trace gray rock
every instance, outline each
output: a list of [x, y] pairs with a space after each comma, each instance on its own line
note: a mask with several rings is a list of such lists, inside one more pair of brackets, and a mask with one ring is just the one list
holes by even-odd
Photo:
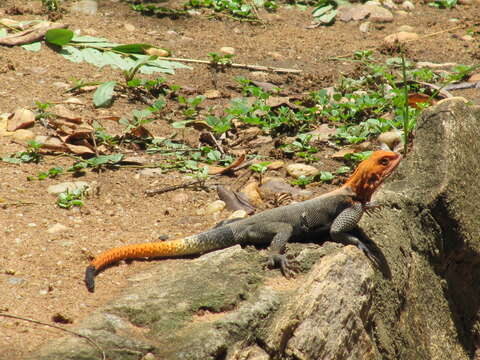
[[[250, 247], [236, 246], [192, 259], [161, 261], [153, 264], [141, 281], [134, 282], [119, 296], [86, 318], [75, 330], [94, 339], [107, 352], [107, 358], [119, 360], [140, 359], [150, 352], [160, 359], [329, 359], [344, 360], [371, 359], [468, 360], [475, 351], [480, 328], [479, 305], [480, 214], [478, 185], [480, 142], [477, 136], [480, 110], [454, 99], [425, 110], [418, 121], [413, 148], [394, 175], [376, 195], [375, 200], [382, 203], [381, 214], [364, 217], [359, 225], [377, 260], [369, 261], [357, 248], [328, 242], [322, 245], [290, 243], [286, 253], [300, 263], [300, 273], [293, 279], [284, 279], [277, 270], [265, 270], [266, 253]], [[98, 359], [98, 350], [83, 339], [69, 335], [49, 343], [33, 353], [30, 359]], [[97, 281], [97, 288], [107, 281], [110, 268]], [[315, 241], [324, 239], [315, 234]]]

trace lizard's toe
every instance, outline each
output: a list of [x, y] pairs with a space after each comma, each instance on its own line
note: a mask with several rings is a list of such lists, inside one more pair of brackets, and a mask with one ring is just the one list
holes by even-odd
[[288, 260], [285, 255], [279, 254], [274, 254], [270, 256], [269, 261], [269, 267], [274, 268], [280, 268], [282, 275], [288, 278], [294, 277], [296, 273], [298, 268], [298, 264], [295, 263]]

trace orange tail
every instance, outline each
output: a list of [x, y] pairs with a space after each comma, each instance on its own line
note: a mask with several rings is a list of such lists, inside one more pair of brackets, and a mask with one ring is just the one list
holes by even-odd
[[94, 292], [94, 277], [99, 270], [108, 265], [123, 259], [129, 259], [155, 257], [169, 257], [193, 254], [198, 252], [198, 250], [191, 246], [183, 239], [179, 239], [170, 241], [151, 243], [136, 244], [123, 246], [107, 250], [91, 261], [90, 265], [86, 268], [85, 279], [86, 286], [90, 292]]

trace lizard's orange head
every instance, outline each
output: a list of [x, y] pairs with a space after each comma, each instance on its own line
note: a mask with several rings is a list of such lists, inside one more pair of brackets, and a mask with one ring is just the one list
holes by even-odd
[[344, 186], [351, 187], [355, 193], [358, 200], [362, 202], [368, 202], [373, 194], [380, 185], [397, 167], [402, 157], [400, 154], [393, 152], [380, 150], [375, 152], [368, 158], [360, 163], [352, 175], [347, 181]]

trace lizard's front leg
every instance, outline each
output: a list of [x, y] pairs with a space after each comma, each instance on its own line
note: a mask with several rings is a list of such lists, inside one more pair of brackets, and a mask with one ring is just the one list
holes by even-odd
[[286, 277], [292, 276], [292, 271], [289, 267], [289, 263], [284, 254], [283, 254], [286, 244], [292, 236], [293, 232], [293, 226], [287, 223], [279, 222], [274, 222], [272, 223], [257, 225], [252, 225], [248, 230], [247, 237], [253, 241], [257, 240], [266, 241], [271, 240], [270, 245], [269, 265], [273, 267], [279, 267], [282, 273]]
[[359, 202], [355, 202], [350, 206], [343, 210], [333, 221], [330, 228], [330, 234], [332, 239], [342, 243], [355, 245], [370, 257], [374, 257], [372, 253], [364, 243], [355, 236], [348, 232], [354, 229], [360, 220], [365, 210], [364, 205]]

